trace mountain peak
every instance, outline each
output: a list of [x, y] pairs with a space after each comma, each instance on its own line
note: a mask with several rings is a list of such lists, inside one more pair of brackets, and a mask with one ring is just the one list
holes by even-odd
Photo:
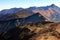
[[53, 7], [57, 5], [53, 4], [50, 6]]

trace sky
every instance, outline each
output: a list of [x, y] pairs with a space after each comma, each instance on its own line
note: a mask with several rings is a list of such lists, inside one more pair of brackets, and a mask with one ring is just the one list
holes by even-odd
[[34, 6], [38, 7], [43, 6], [45, 6], [53, 4], [58, 5], [56, 6], [60, 7], [60, 0], [0, 0], [0, 10], [13, 8], [26, 8]]

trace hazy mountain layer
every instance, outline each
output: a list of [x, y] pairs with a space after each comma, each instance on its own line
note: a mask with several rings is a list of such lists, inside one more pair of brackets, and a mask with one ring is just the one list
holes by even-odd
[[[53, 22], [60, 22], [60, 8], [53, 4], [52, 5], [43, 7], [32, 7], [24, 9], [22, 8], [15, 8], [4, 10], [0, 11], [0, 15], [3, 15], [1, 16], [0, 16], [0, 20], [8, 19], [21, 18], [25, 18], [36, 13], [39, 13], [47, 19], [48, 21]], [[4, 14], [5, 14], [5, 15], [4, 16]]]

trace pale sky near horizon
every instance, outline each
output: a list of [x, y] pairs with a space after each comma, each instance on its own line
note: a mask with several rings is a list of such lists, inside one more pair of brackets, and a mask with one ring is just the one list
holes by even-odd
[[37, 7], [41, 6], [45, 6], [53, 4], [58, 5], [56, 6], [60, 7], [60, 0], [0, 0], [0, 10], [13, 8], [15, 7], [20, 8], [20, 7], [25, 8], [27, 8], [33, 6], [37, 6]]

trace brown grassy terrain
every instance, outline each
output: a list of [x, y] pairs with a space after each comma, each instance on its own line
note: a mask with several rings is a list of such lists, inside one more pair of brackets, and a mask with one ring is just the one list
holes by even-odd
[[11, 29], [6, 32], [0, 33], [0, 40], [60, 40], [60, 23], [47, 22], [43, 23], [39, 22], [33, 22], [35, 23], [29, 22], [31, 23], [26, 23], [25, 25], [21, 26]]

